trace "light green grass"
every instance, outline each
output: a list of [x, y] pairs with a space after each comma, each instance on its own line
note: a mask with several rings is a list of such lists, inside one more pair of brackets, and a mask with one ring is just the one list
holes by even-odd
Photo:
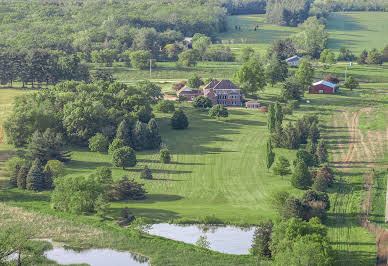
[[338, 13], [331, 13], [328, 19], [327, 28], [329, 35], [328, 47], [337, 51], [342, 46], [349, 48], [357, 57], [363, 49], [370, 49], [374, 48], [383, 49], [388, 43], [388, 29], [387, 25], [388, 17], [388, 13], [384, 12], [347, 12], [345, 13], [342, 12]]

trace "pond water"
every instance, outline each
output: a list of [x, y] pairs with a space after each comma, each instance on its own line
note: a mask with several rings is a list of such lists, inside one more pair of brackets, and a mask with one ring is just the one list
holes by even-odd
[[88, 264], [92, 266], [104, 266], [108, 265], [123, 266], [129, 266], [148, 265], [148, 258], [135, 254], [128, 252], [122, 252], [109, 249], [89, 249], [80, 251], [76, 251], [71, 249], [67, 249], [63, 247], [54, 247], [54, 248], [45, 252], [44, 254], [47, 258], [56, 262], [60, 264]]
[[149, 234], [161, 236], [167, 238], [192, 244], [195, 244], [201, 236], [205, 236], [210, 245], [210, 249], [218, 252], [241, 255], [242, 254], [249, 254], [249, 249], [251, 246], [255, 227], [243, 228], [232, 226], [219, 226], [197, 225], [180, 225], [164, 223], [154, 224], [149, 232]]

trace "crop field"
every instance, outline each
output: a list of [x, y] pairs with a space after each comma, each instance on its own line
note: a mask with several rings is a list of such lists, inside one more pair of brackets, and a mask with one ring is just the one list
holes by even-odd
[[334, 50], [338, 50], [342, 45], [348, 48], [357, 56], [365, 49], [369, 50], [373, 48], [382, 49], [388, 44], [388, 29], [386, 25], [388, 18], [388, 13], [384, 12], [348, 12], [344, 13], [341, 12], [337, 13], [333, 13], [329, 16], [327, 26], [329, 37], [328, 47]]

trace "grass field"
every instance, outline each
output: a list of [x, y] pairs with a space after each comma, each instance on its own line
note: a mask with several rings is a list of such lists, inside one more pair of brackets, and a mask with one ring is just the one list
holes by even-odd
[[333, 13], [329, 16], [327, 26], [329, 37], [328, 47], [334, 50], [338, 50], [342, 46], [349, 48], [357, 57], [363, 49], [370, 49], [374, 48], [383, 49], [388, 43], [388, 28], [385, 26], [388, 19], [388, 13], [384, 12], [349, 12], [343, 13]]

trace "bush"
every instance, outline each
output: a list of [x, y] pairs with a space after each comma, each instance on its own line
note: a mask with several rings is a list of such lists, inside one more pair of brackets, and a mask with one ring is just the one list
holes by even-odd
[[162, 163], [167, 164], [171, 162], [171, 157], [170, 153], [168, 149], [161, 149], [160, 152], [160, 160]]
[[151, 179], [153, 178], [151, 170], [147, 167], [149, 166], [145, 166], [141, 173], [141, 178], [144, 179]]
[[199, 96], [195, 98], [193, 102], [193, 106], [196, 108], [211, 108], [212, 106], [212, 101], [208, 98], [203, 96]]
[[97, 182], [101, 184], [109, 184], [113, 183], [112, 175], [112, 171], [110, 168], [103, 166], [98, 168], [97, 168], [95, 172], [91, 175], [94, 179]]
[[180, 110], [182, 109], [175, 111], [172, 117], [171, 118], [171, 125], [173, 129], [186, 129], [188, 126], [188, 121], [187, 117], [183, 111], [184, 110]]
[[157, 111], [164, 113], [171, 113], [175, 111], [175, 107], [173, 102], [168, 100], [160, 100], [156, 106], [155, 106]]
[[115, 167], [123, 167], [121, 168], [125, 169], [125, 167], [133, 167], [137, 164], [136, 155], [133, 149], [129, 147], [125, 146], [123, 147], [115, 150], [112, 155], [112, 161]]
[[108, 152], [111, 156], [112, 155], [114, 151], [125, 146], [123, 140], [118, 138], [115, 138], [109, 146]]
[[219, 118], [224, 117], [224, 118], [228, 117], [228, 111], [223, 105], [219, 104], [215, 105], [209, 110], [209, 111], [208, 115], [213, 118]]
[[80, 176], [79, 177], [73, 176], [64, 176], [66, 177], [59, 178], [54, 181], [55, 188], [51, 196], [51, 203], [53, 208], [60, 211], [64, 211], [75, 214], [90, 213], [95, 211], [95, 206], [97, 198], [102, 194], [104, 190], [103, 186], [96, 182], [91, 178]]
[[90, 138], [89, 137], [88, 143], [89, 141], [89, 148], [91, 151], [98, 152], [106, 152], [108, 148], [109, 144], [109, 141], [107, 137], [100, 133], [97, 133], [96, 135]]
[[113, 200], [141, 200], [145, 198], [146, 196], [146, 192], [143, 187], [145, 185], [137, 183], [134, 179], [129, 179], [125, 175], [122, 179], [112, 185], [108, 188], [108, 196]]
[[[52, 178], [55, 179], [57, 178], [65, 175], [65, 165], [64, 163], [57, 160], [51, 160], [46, 163], [44, 171], [46, 171], [44, 172], [50, 171], [52, 175]], [[50, 170], [47, 169], [49, 168]]]

